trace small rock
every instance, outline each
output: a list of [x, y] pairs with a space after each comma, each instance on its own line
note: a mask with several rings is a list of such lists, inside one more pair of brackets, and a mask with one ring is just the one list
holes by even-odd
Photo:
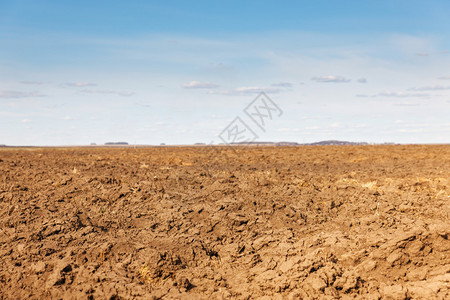
[[408, 296], [409, 296], [413, 299], [435, 299], [436, 297], [436, 293], [432, 290], [425, 286], [410, 286], [412, 287], [408, 287]]
[[391, 286], [387, 286], [382, 290], [384, 298], [387, 299], [406, 299], [407, 293], [407, 289], [400, 285], [393, 285]]
[[65, 279], [64, 275], [59, 272], [58, 270], [54, 270], [48, 277], [46, 281], [46, 288], [48, 289], [54, 286], [63, 284], [65, 283]]
[[285, 273], [293, 268], [296, 264], [298, 260], [298, 259], [293, 258], [295, 259], [290, 259], [280, 264], [279, 269], [281, 272]]
[[336, 279], [336, 280], [333, 284], [335, 288], [343, 290], [345, 292], [347, 292], [357, 287], [359, 282], [359, 277], [352, 273], [348, 272], [345, 272], [342, 277]]
[[386, 259], [387, 262], [392, 265], [393, 264], [397, 261], [402, 257], [402, 253], [398, 250], [399, 251], [396, 251], [390, 254]]
[[42, 262], [44, 261], [40, 261], [38, 262], [37, 262], [31, 265], [31, 269], [36, 273], [40, 273], [44, 272], [46, 267], [46, 263]]
[[420, 281], [425, 279], [427, 274], [427, 269], [425, 268], [421, 268], [423, 269], [415, 269], [406, 274], [406, 279], [410, 281]]
[[375, 269], [377, 265], [377, 262], [373, 260], [369, 260], [364, 263], [363, 267], [366, 272], [369, 272]]
[[17, 250], [20, 252], [22, 252], [24, 250], [25, 246], [25, 244], [18, 244], [17, 246]]
[[327, 286], [327, 285], [324, 280], [320, 278], [317, 276], [311, 276], [307, 281], [310, 287], [314, 289], [315, 290], [319, 291], [323, 291]]

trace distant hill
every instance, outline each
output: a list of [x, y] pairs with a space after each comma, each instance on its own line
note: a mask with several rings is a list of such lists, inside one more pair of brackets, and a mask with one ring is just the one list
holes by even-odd
[[305, 143], [301, 144], [296, 142], [269, 142], [259, 141], [249, 142], [231, 143], [231, 145], [261, 145], [261, 146], [265, 145], [280, 146], [287, 146], [308, 145], [313, 145], [311, 146], [318, 145], [368, 145], [368, 143], [364, 142], [351, 142], [347, 141], [331, 140], [325, 140], [327, 141], [322, 141], [311, 143]]
[[299, 143], [295, 142], [288, 142], [282, 141], [284, 142], [277, 142], [276, 145], [279, 146], [295, 146], [300, 145]]
[[103, 145], [128, 145], [128, 143], [126, 142], [107, 142]]
[[322, 141], [313, 143], [303, 144], [306, 145], [366, 145], [369, 143], [365, 142], [351, 142], [347, 141], [331, 140], [325, 140], [327, 141]]
[[[232, 143], [229, 144], [233, 145], [275, 145], [278, 143], [274, 142], [258, 141], [254, 141], [252, 142], [244, 142]], [[296, 142], [295, 144], [297, 144]]]

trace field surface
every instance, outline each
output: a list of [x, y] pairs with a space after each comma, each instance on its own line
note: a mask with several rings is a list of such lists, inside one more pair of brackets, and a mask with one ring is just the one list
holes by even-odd
[[6, 299], [152, 299], [349, 299], [450, 299], [450, 146], [412, 146], [401, 146], [229, 147], [82, 148], [0, 148], [0, 299]]

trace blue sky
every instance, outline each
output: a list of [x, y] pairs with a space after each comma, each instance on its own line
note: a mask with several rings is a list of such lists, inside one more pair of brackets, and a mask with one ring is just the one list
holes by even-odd
[[78, 145], [116, 141], [143, 144], [221, 143], [218, 136], [237, 115], [250, 126], [255, 126], [242, 110], [263, 90], [283, 110], [283, 114], [267, 123], [265, 130], [254, 128], [259, 140], [310, 142], [329, 139], [375, 142], [424, 143], [450, 143], [450, 24], [447, 20], [450, 5], [447, 1], [160, 1], [10, 1], [0, 0], [0, 144], [17, 145]]

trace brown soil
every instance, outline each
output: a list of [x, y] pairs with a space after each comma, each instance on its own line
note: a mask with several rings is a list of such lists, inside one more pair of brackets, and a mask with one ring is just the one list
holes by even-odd
[[4, 299], [48, 298], [105, 299], [151, 298], [212, 299], [228, 298], [245, 299], [314, 299], [356, 298], [373, 299], [445, 299], [450, 297], [450, 146], [326, 146], [322, 147], [242, 147], [130, 148], [0, 149], [0, 293]]

